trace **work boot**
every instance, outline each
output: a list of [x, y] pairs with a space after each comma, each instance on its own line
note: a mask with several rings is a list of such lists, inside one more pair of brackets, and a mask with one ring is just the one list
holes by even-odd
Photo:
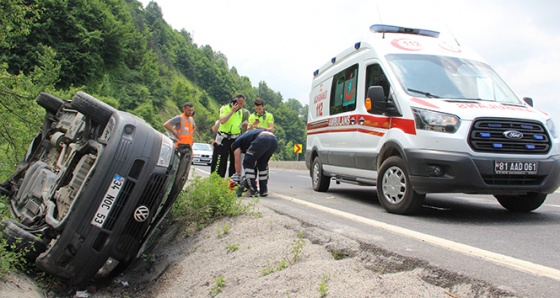
[[254, 197], [258, 196], [258, 191], [254, 188], [249, 188], [246, 193], [246, 197]]
[[268, 192], [267, 185], [268, 180], [261, 180], [259, 181], [260, 195], [261, 197], [265, 197], [268, 196]]

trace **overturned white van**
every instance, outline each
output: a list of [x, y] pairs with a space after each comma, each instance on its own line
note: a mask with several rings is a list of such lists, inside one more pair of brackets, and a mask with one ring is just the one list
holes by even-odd
[[549, 115], [532, 107], [532, 98], [519, 99], [494, 70], [473, 52], [455, 43], [441, 40], [438, 32], [427, 30], [384, 25], [372, 25], [372, 37], [366, 42], [359, 42], [336, 56], [314, 72], [309, 105], [305, 159], [316, 191], [327, 191], [332, 180], [376, 187], [379, 201], [389, 213], [410, 214], [420, 209], [427, 193], [449, 193], [492, 194], [503, 207], [511, 211], [526, 212], [537, 209], [560, 184], [560, 142], [557, 129]]

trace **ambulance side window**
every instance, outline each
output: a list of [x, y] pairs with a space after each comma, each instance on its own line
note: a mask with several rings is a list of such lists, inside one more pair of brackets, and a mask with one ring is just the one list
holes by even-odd
[[357, 79], [358, 71], [358, 64], [356, 64], [340, 72], [333, 77], [333, 81], [330, 102], [330, 115], [332, 115], [355, 110], [356, 106]]

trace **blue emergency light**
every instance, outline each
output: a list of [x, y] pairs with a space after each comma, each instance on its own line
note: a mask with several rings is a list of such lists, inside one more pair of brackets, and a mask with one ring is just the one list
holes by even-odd
[[390, 25], [380, 24], [375, 24], [369, 27], [371, 31], [377, 33], [398, 33], [413, 34], [427, 36], [437, 38], [439, 37], [440, 32], [431, 30], [402, 27]]

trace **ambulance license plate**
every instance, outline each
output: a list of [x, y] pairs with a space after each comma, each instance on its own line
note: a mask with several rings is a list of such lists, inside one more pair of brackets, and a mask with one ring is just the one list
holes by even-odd
[[535, 175], [537, 174], [538, 162], [527, 162], [505, 161], [495, 161], [494, 170], [494, 174], [514, 174]]
[[115, 174], [112, 181], [101, 202], [91, 222], [91, 224], [100, 228], [101, 228], [113, 206], [115, 201], [118, 196], [125, 181], [125, 178], [117, 174]]

